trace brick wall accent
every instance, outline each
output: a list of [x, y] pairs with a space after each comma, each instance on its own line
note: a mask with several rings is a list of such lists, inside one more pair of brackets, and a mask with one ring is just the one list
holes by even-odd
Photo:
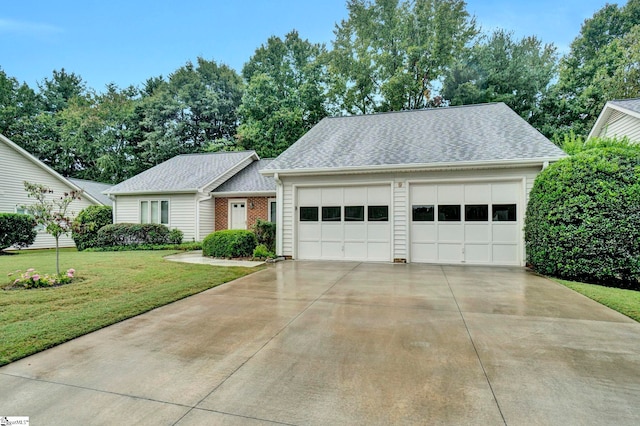
[[[269, 212], [269, 205], [268, 200], [275, 197], [246, 197], [247, 221], [247, 229], [251, 229], [255, 226], [257, 219], [268, 220]], [[228, 210], [229, 198], [215, 198], [215, 231], [227, 229], [229, 225], [228, 216]], [[233, 197], [230, 199], [244, 199], [239, 197]], [[253, 203], [253, 208], [250, 207]]]

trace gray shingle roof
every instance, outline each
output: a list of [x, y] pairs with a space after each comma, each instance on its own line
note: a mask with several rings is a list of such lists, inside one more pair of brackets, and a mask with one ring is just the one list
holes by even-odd
[[630, 110], [637, 113], [640, 113], [640, 98], [634, 98], [636, 99], [617, 100], [613, 100], [608, 103]]
[[503, 103], [477, 105], [344, 117], [325, 118], [263, 170], [294, 170], [406, 165], [436, 165], [440, 163], [464, 162], [468, 163], [507, 160], [554, 159], [567, 155]]
[[214, 193], [223, 192], [276, 192], [276, 185], [275, 180], [271, 177], [262, 176], [258, 171], [262, 169], [272, 162], [274, 159], [262, 159], [258, 161], [255, 161], [224, 183], [214, 190]]
[[224, 152], [200, 154], [191, 154], [179, 155], [168, 160], [112, 187], [106, 192], [111, 194], [128, 193], [175, 192], [195, 192], [221, 177], [235, 166], [253, 156], [258, 158], [254, 151], [244, 151], [242, 152]]
[[102, 193], [114, 185], [92, 181], [80, 179], [72, 178], [68, 178], [68, 180], [85, 191], [88, 194], [104, 205], [108, 206], [112, 206], [112, 200], [107, 196]]

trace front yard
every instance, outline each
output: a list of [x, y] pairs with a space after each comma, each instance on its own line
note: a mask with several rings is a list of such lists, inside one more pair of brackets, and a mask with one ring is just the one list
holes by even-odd
[[577, 282], [563, 280], [554, 278], [555, 281], [602, 304], [627, 316], [639, 322], [640, 322], [640, 291], [637, 291]]
[[[77, 279], [71, 284], [52, 288], [0, 291], [0, 366], [117, 322], [238, 278], [256, 270], [249, 268], [186, 264], [165, 261], [162, 257], [173, 252], [159, 251], [108, 252], [90, 253], [64, 250], [60, 255], [60, 270], [75, 269]], [[55, 273], [55, 250], [25, 251], [12, 255], [0, 255], [0, 288], [10, 283], [9, 273], [35, 268], [39, 273]]]

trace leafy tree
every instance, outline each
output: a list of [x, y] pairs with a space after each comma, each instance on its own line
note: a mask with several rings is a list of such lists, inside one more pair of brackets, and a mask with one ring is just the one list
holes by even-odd
[[525, 119], [535, 121], [540, 108], [540, 102], [547, 92], [551, 81], [555, 75], [557, 58], [555, 46], [543, 43], [534, 36], [524, 38], [518, 41], [513, 39], [513, 34], [502, 30], [497, 30], [490, 36], [482, 37], [481, 42], [473, 45], [468, 55], [458, 62], [448, 74], [443, 84], [442, 95], [454, 105], [472, 104], [490, 102], [504, 102]]
[[417, 109], [441, 104], [441, 99], [433, 94], [435, 83], [442, 79], [456, 57], [462, 53], [465, 46], [477, 34], [475, 18], [469, 17], [464, 0], [417, 0], [413, 1], [385, 0], [350, 0], [347, 4], [349, 17], [336, 26], [336, 35], [330, 61], [331, 95], [339, 110], [349, 113], [367, 113], [382, 111]]
[[21, 206], [32, 214], [37, 224], [43, 225], [47, 233], [54, 237], [56, 244], [56, 273], [60, 276], [59, 261], [59, 237], [63, 235], [68, 235], [72, 229], [72, 220], [69, 216], [68, 209], [70, 204], [75, 200], [79, 200], [83, 191], [73, 191], [66, 193], [59, 197], [52, 196], [53, 190], [44, 185], [31, 183], [25, 181], [24, 186], [29, 198], [35, 198], [35, 203], [31, 205]]
[[570, 52], [560, 62], [559, 80], [545, 106], [546, 117], [542, 120], [548, 124], [543, 130], [547, 135], [560, 135], [571, 130], [581, 135], [586, 135], [606, 102], [615, 97], [631, 97], [640, 96], [637, 83], [621, 88], [625, 80], [634, 76], [637, 68], [637, 52], [638, 30], [633, 28], [640, 24], [640, 0], [629, 0], [625, 6], [607, 4], [582, 25], [580, 33], [572, 43]]
[[259, 155], [267, 157], [276, 156], [286, 149], [319, 121], [327, 115], [325, 88], [326, 74], [323, 60], [327, 52], [322, 44], [314, 44], [300, 38], [298, 32], [294, 30], [286, 35], [284, 39], [274, 36], [258, 49], [244, 67], [242, 73], [248, 84], [239, 109], [241, 124], [238, 128], [237, 141], [244, 149], [255, 149]]

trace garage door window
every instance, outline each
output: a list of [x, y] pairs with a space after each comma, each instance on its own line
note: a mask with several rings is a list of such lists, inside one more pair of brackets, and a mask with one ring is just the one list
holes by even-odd
[[345, 221], [349, 222], [350, 221], [364, 221], [364, 206], [345, 206], [344, 211]]
[[452, 221], [456, 222], [461, 221], [461, 205], [438, 205], [438, 220], [445, 222]]
[[385, 221], [385, 222], [389, 220], [388, 213], [388, 206], [368, 206], [368, 221]]
[[485, 222], [488, 221], [488, 205], [465, 205], [465, 221]]
[[300, 221], [303, 222], [307, 222], [311, 221], [315, 222], [318, 221], [318, 207], [300, 207]]
[[516, 204], [494, 204], [492, 207], [492, 217], [493, 221], [517, 221], [516, 208]]
[[412, 219], [414, 222], [427, 221], [434, 221], [434, 205], [412, 205]]
[[322, 221], [341, 221], [341, 207], [322, 207]]

